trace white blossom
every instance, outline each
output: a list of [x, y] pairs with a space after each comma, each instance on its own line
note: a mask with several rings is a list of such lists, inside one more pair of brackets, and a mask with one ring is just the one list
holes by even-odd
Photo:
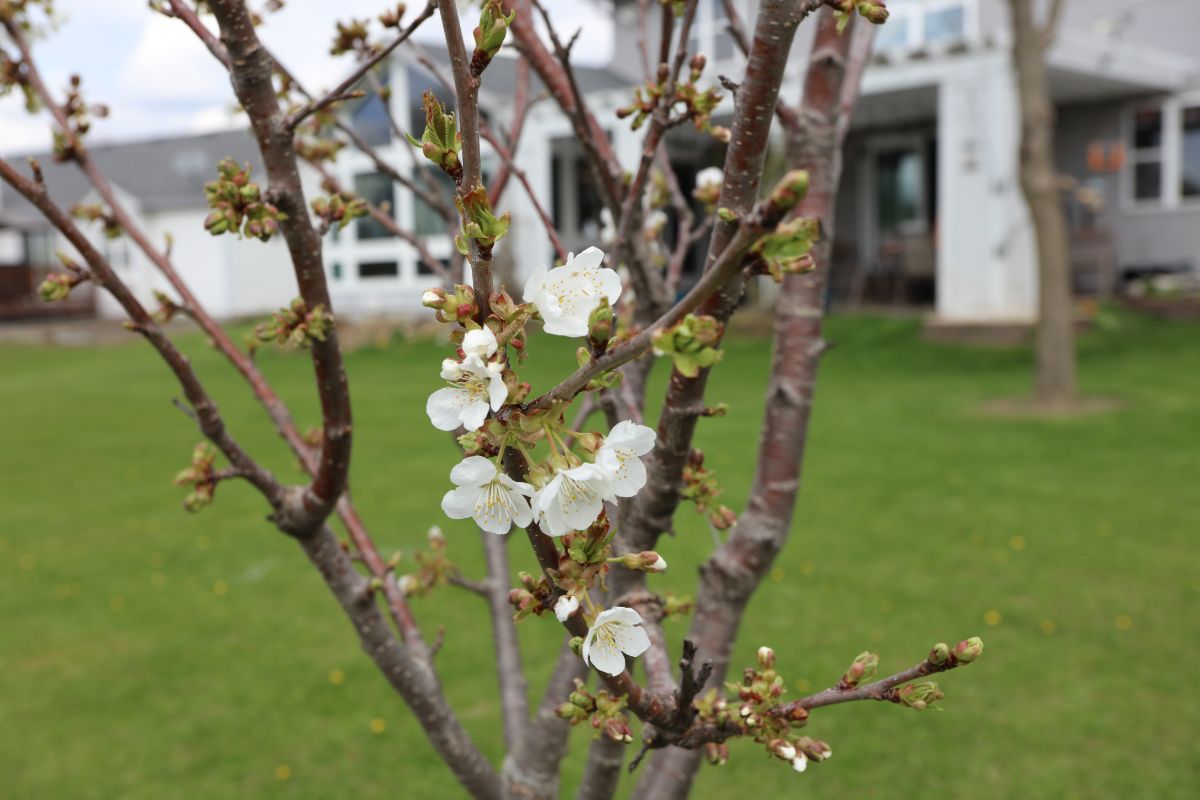
[[663, 557], [660, 554], [657, 559], [646, 571], [654, 573], [664, 573], [667, 569], [667, 563]]
[[420, 586], [420, 581], [415, 575], [409, 574], [398, 575], [396, 580], [399, 590], [407, 596], [413, 594], [419, 590]]
[[644, 230], [651, 236], [657, 236], [669, 222], [667, 214], [661, 209], [656, 209], [646, 216], [644, 223]]
[[559, 597], [555, 604], [554, 609], [555, 614], [559, 622], [564, 622], [579, 609], [580, 603], [578, 599], [573, 595], [564, 595]]
[[632, 497], [646, 484], [647, 470], [640, 457], [650, 452], [656, 443], [656, 432], [649, 427], [626, 420], [614, 426], [597, 453], [596, 462], [607, 475], [611, 484], [613, 494], [618, 497]]
[[528, 526], [533, 518], [528, 499], [534, 492], [530, 484], [515, 481], [499, 471], [493, 462], [481, 456], [472, 456], [465, 459], [453, 468], [450, 474], [451, 481], [458, 487], [446, 493], [442, 501], [442, 510], [452, 519], [473, 518], [482, 530], [498, 534], [507, 534], [514, 523], [520, 527]]
[[433, 306], [442, 302], [444, 298], [439, 293], [432, 290], [426, 290], [422, 293], [421, 300], [423, 306]]
[[697, 173], [695, 180], [695, 184], [698, 189], [708, 189], [719, 188], [723, 185], [724, 179], [724, 171], [719, 167], [708, 167]]
[[585, 463], [577, 467], [557, 472], [547, 484], [537, 491], [532, 500], [533, 513], [544, 533], [553, 537], [560, 537], [572, 531], [586, 530], [596, 520], [602, 509], [604, 500], [613, 498], [606, 473], [595, 464]]
[[582, 647], [582, 655], [584, 662], [609, 675], [618, 675], [625, 670], [624, 654], [635, 658], [645, 652], [650, 646], [649, 636], [641, 626], [643, 619], [635, 610], [625, 607], [614, 607], [600, 613], [589, 630]]
[[474, 356], [480, 361], [485, 362], [498, 351], [498, 342], [493, 332], [487, 326], [483, 328], [469, 331], [465, 334], [462, 344], [462, 349], [467, 358]]
[[542, 316], [545, 331], [550, 334], [571, 337], [581, 337], [587, 335], [589, 315], [597, 308], [602, 297], [606, 298], [610, 304], [615, 304], [621, 293], [621, 280], [614, 270], [602, 266], [605, 253], [594, 247], [590, 247], [577, 255], [571, 255], [563, 266], [552, 269], [539, 268], [524, 286], [523, 297], [525, 301], [534, 305]]
[[460, 363], [449, 358], [443, 362], [441, 375], [451, 386], [437, 390], [427, 400], [426, 411], [433, 425], [440, 430], [452, 431], [461, 426], [470, 431], [477, 430], [483, 423], [489, 410], [499, 410], [507, 398], [508, 390], [502, 376], [504, 364], [495, 362], [485, 362], [479, 357], [472, 355]]
[[802, 773], [806, 771], [808, 764], [808, 758], [802, 753], [798, 753], [792, 761], [793, 770], [799, 773]]

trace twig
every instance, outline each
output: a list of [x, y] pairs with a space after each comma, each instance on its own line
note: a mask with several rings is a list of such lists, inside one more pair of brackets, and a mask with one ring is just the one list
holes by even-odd
[[308, 103], [288, 116], [284, 126], [292, 130], [309, 116], [333, 103], [354, 95], [349, 91], [360, 79], [392, 53], [397, 47], [408, 39], [437, 9], [437, 3], [433, 0], [429, 0], [419, 15], [398, 35], [388, 44], [371, 57], [363, 61], [350, 75], [334, 88], [321, 97]]

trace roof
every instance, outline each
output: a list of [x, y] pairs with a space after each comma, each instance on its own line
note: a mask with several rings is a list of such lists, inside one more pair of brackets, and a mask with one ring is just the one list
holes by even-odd
[[[256, 143], [249, 130], [230, 130], [212, 133], [88, 147], [90, 154], [110, 183], [137, 199], [143, 211], [160, 211], [206, 207], [203, 185], [216, 178], [216, 165], [222, 158], [231, 157], [240, 163], [250, 162], [254, 170], [260, 169], [261, 164]], [[33, 154], [41, 164], [51, 198], [65, 207], [81, 202], [91, 191], [91, 186], [76, 165], [56, 163], [50, 153]], [[42, 225], [42, 217], [26, 200], [7, 184], [0, 184], [0, 224], [16, 227]], [[25, 155], [5, 157], [10, 163], [19, 164], [25, 160]]]
[[[482, 77], [481, 91], [496, 98], [511, 101], [517, 87], [517, 57], [502, 52], [490, 62]], [[573, 70], [581, 92], [587, 93], [599, 90], [629, 88], [631, 82], [610, 69], [590, 66], [574, 65]], [[445, 49], [429, 46], [423, 51], [434, 63], [444, 67], [443, 74], [449, 76], [449, 55]], [[544, 86], [534, 71], [530, 68], [530, 95], [535, 95], [543, 90]]]

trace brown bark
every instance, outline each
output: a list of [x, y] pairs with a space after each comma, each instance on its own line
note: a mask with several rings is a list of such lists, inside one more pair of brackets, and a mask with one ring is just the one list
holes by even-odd
[[1045, 55], [1054, 35], [1054, 26], [1061, 8], [1061, 0], [1055, 0], [1045, 23], [1039, 26], [1034, 18], [1032, 0], [1010, 0], [1013, 28], [1013, 52], [1021, 120], [1020, 155], [1020, 182], [1034, 226], [1038, 264], [1039, 313], [1036, 337], [1035, 397], [1039, 404], [1051, 407], [1069, 405], [1076, 399], [1077, 387], [1074, 335], [1074, 314], [1067, 229], [1063, 211], [1054, 156], [1054, 110], [1050, 97]]
[[[788, 166], [809, 171], [809, 191], [796, 212], [799, 216], [820, 218], [825, 235], [812, 250], [817, 267], [811, 274], [786, 276], [777, 305], [773, 356], [756, 472], [748, 505], [728, 539], [702, 566], [695, 615], [689, 638], [697, 644], [701, 659], [714, 663], [714, 684], [723, 681], [745, 606], [787, 540], [800, 484], [800, 476], [819, 360], [827, 345], [821, 335], [824, 288], [829, 265], [836, 193], [841, 171], [841, 146], [845, 128], [841, 118], [852, 111], [860, 70], [847, 66], [854, 34], [864, 25], [854, 23], [845, 35], [838, 36], [833, 11], [824, 8], [819, 15], [797, 126], [787, 132]], [[670, 748], [656, 753], [634, 796], [642, 798], [684, 798], [688, 794], [701, 758], [700, 750]]]

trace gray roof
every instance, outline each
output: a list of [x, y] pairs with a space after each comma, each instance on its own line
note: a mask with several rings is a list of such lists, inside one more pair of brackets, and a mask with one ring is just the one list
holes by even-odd
[[[515, 92], [517, 81], [517, 57], [500, 54], [491, 62], [482, 76], [481, 92], [499, 100], [510, 100]], [[608, 89], [628, 88], [631, 84], [629, 80], [606, 68], [575, 65], [574, 72], [581, 92], [586, 93]], [[427, 47], [423, 51], [435, 63], [446, 67], [442, 74], [449, 76], [449, 55], [443, 48]], [[530, 92], [532, 96], [542, 91], [544, 87], [535, 72], [530, 68]]]
[[[232, 130], [213, 133], [89, 147], [91, 155], [110, 183], [136, 198], [145, 211], [158, 211], [206, 207], [203, 185], [216, 178], [216, 165], [224, 157], [231, 157], [240, 163], [250, 162], [254, 170], [259, 170], [261, 164], [256, 143], [248, 130]], [[49, 153], [32, 154], [40, 161], [52, 199], [66, 208], [82, 200], [91, 192], [91, 186], [75, 164], [57, 164]], [[22, 227], [43, 225], [41, 215], [7, 184], [0, 183], [0, 225]], [[25, 169], [25, 155], [5, 157], [8, 162]]]

